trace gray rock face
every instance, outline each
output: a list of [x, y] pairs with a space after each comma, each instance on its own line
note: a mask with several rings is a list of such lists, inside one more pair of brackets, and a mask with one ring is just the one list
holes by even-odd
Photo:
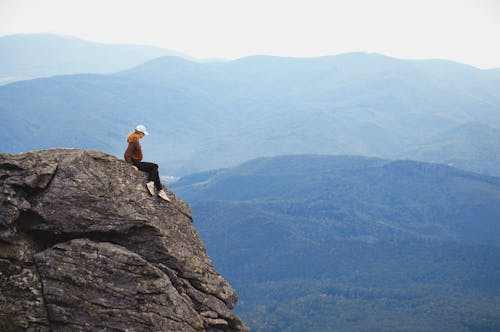
[[146, 177], [141, 173], [134, 173], [128, 163], [98, 151], [54, 149], [16, 155], [0, 154], [0, 328], [35, 331], [247, 331], [248, 327], [231, 311], [236, 305], [237, 295], [227, 281], [216, 271], [194, 226], [188, 205], [178, 199], [166, 188], [172, 202], [168, 203], [149, 195], [145, 188]]

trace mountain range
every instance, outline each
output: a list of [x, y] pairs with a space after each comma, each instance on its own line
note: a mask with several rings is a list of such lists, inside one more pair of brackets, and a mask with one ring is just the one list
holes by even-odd
[[176, 194], [190, 203], [195, 217], [194, 221], [216, 266], [238, 290], [240, 297], [239, 313], [254, 331], [406, 331], [494, 331], [500, 329], [500, 218], [500, 178], [485, 176], [442, 165], [410, 161], [399, 161], [353, 156], [295, 155], [252, 160], [235, 167], [189, 175], [172, 184]]
[[353, 154], [395, 159], [404, 158], [443, 163], [486, 174], [499, 175], [500, 149], [500, 76], [498, 70], [484, 70], [444, 60], [401, 60], [377, 54], [351, 53], [318, 58], [286, 58], [266, 56], [253, 56], [232, 61], [200, 63], [177, 57], [160, 57], [133, 68], [112, 74], [87, 74], [67, 75], [16, 82], [0, 87], [0, 119], [4, 125], [0, 138], [0, 150], [15, 153], [28, 150], [61, 147], [97, 149], [121, 156], [125, 147], [125, 136], [140, 122], [152, 132], [143, 142], [146, 159], [158, 162], [164, 175], [180, 176], [199, 171], [232, 166], [253, 158], [286, 154], [316, 153], [323, 154]]
[[[255, 331], [369, 331], [373, 330], [500, 331], [500, 168], [500, 70], [484, 70], [445, 60], [404, 60], [373, 53], [351, 53], [315, 58], [252, 56], [230, 61], [199, 62], [184, 55], [152, 47], [99, 44], [49, 35], [0, 36], [0, 152], [12, 153], [58, 147], [100, 150], [122, 158], [127, 136], [137, 124], [145, 124], [151, 134], [141, 141], [146, 160], [160, 163], [160, 175], [183, 176], [170, 187], [192, 206], [195, 224], [216, 267], [238, 291], [240, 301], [235, 311]], [[88, 216], [109, 210], [109, 204], [98, 203], [102, 211], [78, 200], [68, 211], [77, 217], [39, 217], [53, 211], [50, 204], [69, 204], [67, 200], [43, 198], [40, 192], [52, 181], [51, 187], [92, 200], [119, 196], [111, 193], [133, 187], [141, 190], [142, 173], [128, 176], [126, 164], [100, 152], [57, 149], [8, 158], [37, 157], [24, 164], [6, 162], [3, 168], [6, 174], [5, 206], [22, 212], [7, 215], [6, 237], [24, 231], [21, 237], [32, 254], [37, 252], [44, 273], [58, 275], [46, 258], [63, 259], [60, 248], [76, 260], [80, 250], [111, 252], [126, 241]], [[184, 258], [184, 241], [191, 241], [191, 230], [174, 242], [182, 261], [194, 269], [173, 285], [182, 297], [192, 302], [202, 326], [240, 326], [239, 319], [216, 300], [208, 303], [193, 289], [200, 286], [191, 273], [206, 275], [196, 269], [196, 260]], [[192, 219], [184, 203], [176, 199], [175, 204], [152, 209], [158, 213]], [[178, 232], [177, 223], [160, 223], [162, 237], [154, 236], [153, 242], [167, 241], [169, 231]], [[131, 236], [135, 249], [143, 250], [144, 237], [133, 235], [143, 228], [134, 226], [124, 236]], [[155, 258], [162, 250], [147, 252], [171, 278], [179, 264], [168, 267]], [[144, 190], [135, 209], [155, 204]], [[55, 239], [37, 229], [56, 222]], [[49, 288], [49, 301], [56, 309], [64, 302]], [[69, 243], [46, 247], [62, 235]], [[96, 230], [70, 230], [90, 222]], [[34, 268], [32, 259], [20, 262], [15, 266]], [[26, 319], [46, 317], [42, 307], [35, 316], [27, 314]], [[47, 161], [58, 154], [70, 155], [58, 161]], [[90, 239], [72, 239], [83, 231]], [[18, 289], [27, 289], [21, 277]], [[14, 289], [7, 281], [2, 288]], [[170, 263], [174, 251], [165, 256]], [[232, 295], [228, 308], [236, 304]], [[31, 168], [42, 174], [33, 176]], [[40, 294], [38, 287], [30, 296]]]
[[171, 55], [189, 57], [178, 52], [165, 50], [157, 47], [137, 45], [115, 44], [106, 44], [86, 41], [73, 37], [66, 37], [50, 34], [19, 34], [15, 35], [0, 36], [0, 85], [15, 81], [66, 74], [89, 73], [111, 73], [132, 67], [157, 57]]

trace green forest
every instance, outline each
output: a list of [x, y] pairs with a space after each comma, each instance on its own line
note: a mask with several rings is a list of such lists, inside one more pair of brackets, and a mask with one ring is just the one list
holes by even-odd
[[176, 193], [192, 206], [195, 224], [217, 269], [232, 283], [240, 297], [236, 312], [256, 331], [499, 331], [500, 325], [500, 228], [498, 220], [500, 213], [500, 179], [476, 174], [441, 165], [407, 161], [391, 161], [366, 157], [302, 155], [257, 159], [233, 168], [196, 174], [183, 178], [174, 185]]

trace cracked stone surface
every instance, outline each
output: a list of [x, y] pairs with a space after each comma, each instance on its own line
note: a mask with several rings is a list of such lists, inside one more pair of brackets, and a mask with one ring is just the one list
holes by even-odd
[[145, 174], [132, 172], [131, 167], [123, 161], [98, 151], [62, 149], [26, 152], [20, 155], [0, 154], [0, 325], [16, 330], [47, 331], [248, 331], [248, 327], [231, 311], [237, 303], [237, 294], [227, 281], [216, 271], [194, 226], [188, 205], [180, 200], [166, 187], [171, 203], [149, 195], [145, 188]]

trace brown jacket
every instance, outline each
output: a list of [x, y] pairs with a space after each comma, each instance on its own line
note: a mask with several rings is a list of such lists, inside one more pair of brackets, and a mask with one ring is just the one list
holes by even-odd
[[143, 159], [143, 155], [141, 146], [139, 142], [139, 138], [137, 136], [131, 135], [127, 138], [128, 144], [128, 146], [124, 154], [124, 158], [128, 163], [132, 164], [132, 160], [136, 161], [140, 161]]

